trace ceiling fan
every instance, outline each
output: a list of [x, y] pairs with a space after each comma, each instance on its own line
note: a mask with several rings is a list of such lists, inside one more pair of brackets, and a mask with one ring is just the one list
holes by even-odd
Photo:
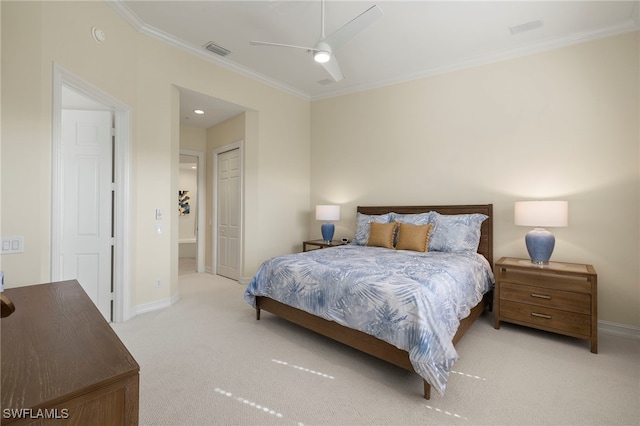
[[308, 47], [295, 45], [257, 41], [249, 41], [253, 45], [284, 47], [302, 49], [313, 52], [314, 60], [322, 65], [335, 82], [341, 81], [344, 77], [340, 68], [334, 55], [335, 51], [351, 40], [354, 36], [363, 30], [383, 14], [382, 10], [376, 5], [371, 7], [329, 35], [325, 37], [325, 17], [324, 0], [321, 0], [321, 35], [319, 40], [314, 47]]

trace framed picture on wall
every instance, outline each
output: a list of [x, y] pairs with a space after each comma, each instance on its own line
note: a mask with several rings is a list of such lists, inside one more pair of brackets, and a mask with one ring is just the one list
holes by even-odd
[[186, 215], [190, 214], [190, 202], [189, 204], [190, 196], [190, 192], [187, 190], [180, 190], [179, 193], [179, 215]]

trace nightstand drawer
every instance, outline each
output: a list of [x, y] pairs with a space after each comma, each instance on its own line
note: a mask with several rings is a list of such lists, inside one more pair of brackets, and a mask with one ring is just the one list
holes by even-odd
[[589, 294], [569, 292], [559, 290], [555, 290], [507, 282], [501, 282], [500, 300], [509, 301], [529, 304], [549, 308], [564, 310], [587, 315], [591, 314], [591, 297]]
[[502, 320], [535, 327], [548, 330], [572, 335], [578, 337], [591, 337], [591, 316], [582, 314], [521, 303], [514, 302], [503, 299], [500, 304], [500, 310], [499, 314]]

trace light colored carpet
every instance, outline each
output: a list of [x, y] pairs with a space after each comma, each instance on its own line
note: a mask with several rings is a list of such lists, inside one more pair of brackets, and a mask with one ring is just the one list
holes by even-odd
[[327, 339], [264, 312], [260, 321], [255, 321], [255, 310], [243, 300], [244, 286], [213, 274], [180, 275], [180, 301], [170, 308], [141, 315], [113, 327], [140, 365], [140, 423], [144, 425], [310, 425], [319, 424], [354, 425], [422, 425], [426, 424], [485, 425], [588, 425], [640, 425], [640, 341], [600, 334], [598, 355], [591, 354], [587, 342], [506, 324], [499, 330], [494, 330], [492, 314], [486, 313], [475, 323], [457, 346], [461, 358], [456, 364], [444, 397], [433, 391], [430, 402], [421, 398], [422, 382], [418, 376]]

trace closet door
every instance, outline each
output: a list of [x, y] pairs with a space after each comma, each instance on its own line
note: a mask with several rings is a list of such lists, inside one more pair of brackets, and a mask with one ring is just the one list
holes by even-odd
[[217, 226], [217, 274], [236, 280], [239, 278], [240, 253], [240, 223], [241, 213], [240, 208], [241, 186], [241, 166], [239, 148], [217, 154], [217, 204], [216, 208]]

